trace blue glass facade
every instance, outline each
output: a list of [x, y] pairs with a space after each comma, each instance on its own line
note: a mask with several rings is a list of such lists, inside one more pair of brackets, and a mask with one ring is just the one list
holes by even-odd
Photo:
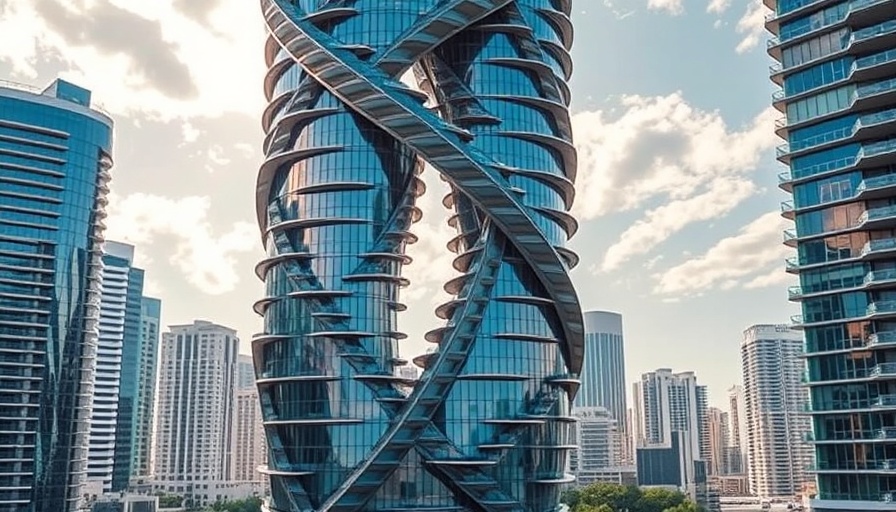
[[142, 320], [144, 270], [132, 266], [130, 261], [106, 255], [103, 262], [120, 266], [127, 264], [128, 278], [125, 300], [121, 362], [121, 370], [119, 384], [117, 421], [116, 425], [112, 487], [112, 491], [123, 491], [127, 489], [131, 476], [136, 473], [133, 465], [134, 449], [136, 445], [137, 426], [140, 386], [143, 382], [133, 376], [140, 375], [143, 351]]
[[[268, 256], [255, 268], [267, 291], [254, 309], [264, 317], [264, 332], [253, 340], [253, 357], [269, 448], [270, 510], [490, 510], [549, 511], [558, 507], [560, 486], [572, 478], [564, 472], [571, 441], [569, 405], [578, 387], [584, 336], [582, 314], [567, 272], [578, 260], [564, 245], [577, 226], [570, 214], [576, 165], [568, 114], [571, 32], [569, 0], [460, 0], [374, 1], [263, 0], [262, 6], [270, 34], [266, 47], [268, 107], [263, 114], [267, 158], [259, 173], [257, 192], [258, 219]], [[404, 309], [398, 291], [409, 283], [401, 275], [406, 246], [417, 240], [409, 228], [421, 216], [414, 199], [424, 192], [419, 176], [425, 160], [450, 183], [452, 192], [442, 202], [454, 211], [448, 222], [459, 232], [449, 245], [459, 275], [444, 286], [455, 298], [436, 311], [448, 323], [425, 336], [437, 349], [414, 360], [424, 371], [419, 381], [406, 382], [393, 370], [407, 362], [400, 358], [397, 313]], [[397, 79], [412, 69], [420, 90], [411, 90]]]
[[90, 107], [90, 92], [59, 80], [42, 93], [0, 86], [0, 411], [0, 508], [6, 510], [67, 512], [76, 508], [86, 468], [86, 449], [95, 364], [104, 209], [111, 166], [112, 120]]
[[818, 490], [813, 510], [891, 510], [896, 499], [896, 230], [896, 3], [892, 0], [764, 0], [774, 11], [765, 25], [775, 35], [769, 42], [769, 54], [779, 62], [771, 68], [772, 80], [783, 88], [773, 96], [773, 103], [786, 117], [777, 123], [776, 131], [787, 142], [778, 148], [778, 159], [790, 168], [780, 175], [781, 187], [794, 197], [782, 205], [783, 216], [795, 221], [795, 229], [784, 232], [785, 244], [796, 248], [798, 254], [787, 261], [787, 271], [799, 275], [801, 285], [790, 289], [791, 299], [801, 302], [803, 314], [793, 319], [797, 326], [804, 329], [810, 416], [813, 422], [815, 462], [810, 469], [816, 476]]

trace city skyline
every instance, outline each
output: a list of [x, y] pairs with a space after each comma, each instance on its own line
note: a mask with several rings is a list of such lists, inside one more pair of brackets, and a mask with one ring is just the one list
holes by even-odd
[[[787, 249], [777, 247], [778, 234], [765, 223], [750, 224], [778, 207], [771, 121], [765, 113], [771, 91], [761, 29], [738, 28], [749, 4], [735, 1], [727, 8], [672, 2], [623, 2], [575, 7], [572, 18], [578, 29], [573, 58], [587, 62], [572, 77], [574, 120], [579, 131], [583, 178], [576, 207], [583, 224], [572, 245], [584, 258], [574, 274], [584, 307], [617, 311], [627, 318], [627, 375], [636, 375], [661, 366], [693, 369], [710, 388], [710, 403], [721, 407], [739, 364], [736, 342], [721, 346], [719, 340], [736, 339], [742, 328], [754, 323], [782, 323], [795, 311], [780, 283], [754, 289], [764, 282], [753, 278], [788, 279], [780, 270]], [[208, 10], [163, 1], [144, 6], [102, 2], [96, 7], [73, 5], [51, 9], [55, 1], [26, 2], [8, 1], [0, 38], [36, 38], [49, 48], [65, 48], [66, 60], [54, 59], [52, 53], [5, 52], [15, 44], [0, 45], [0, 76], [42, 86], [60, 73], [91, 89], [118, 120], [115, 183], [109, 223], [110, 236], [141, 246], [137, 264], [148, 271], [147, 293], [165, 299], [164, 326], [199, 318], [227, 318], [246, 341], [261, 328], [250, 308], [261, 290], [251, 270], [260, 256], [251, 203], [243, 191], [254, 186], [254, 172], [260, 161], [261, 132], [256, 116], [264, 108], [259, 84], [265, 70], [258, 60], [264, 31], [243, 21], [259, 15], [256, 3], [215, 4]], [[428, 268], [451, 267], [443, 246], [450, 232], [440, 215], [441, 185], [428, 170], [424, 176], [431, 188], [422, 200], [429, 213], [417, 227], [422, 241], [410, 250], [416, 261], [407, 268], [413, 287], [406, 316], [409, 338], [403, 343], [402, 355], [410, 358], [426, 350], [422, 335], [439, 324], [432, 311], [445, 276]], [[145, 52], [119, 39], [99, 47], [93, 39], [77, 40], [71, 24], [94, 18], [99, 8], [143, 37]], [[657, 223], [697, 204], [711, 206], [712, 221], [683, 217], [685, 225]], [[215, 44], [246, 72], [233, 76], [204, 57]], [[712, 202], [698, 181], [720, 189], [740, 206]], [[653, 147], [668, 165], [657, 165], [634, 156], [641, 147]], [[708, 65], [685, 62], [671, 67], [672, 56], [700, 51]], [[731, 252], [755, 254], [723, 267], [717, 261]], [[713, 152], [717, 145], [744, 148], [731, 157]], [[673, 329], [689, 333], [672, 346], [664, 337]], [[615, 188], [626, 190], [632, 204], [619, 204]], [[611, 47], [610, 42], [627, 52], [590, 52], [590, 48]], [[720, 361], [707, 361], [705, 347], [713, 345]], [[168, 147], [146, 159], [145, 148]], [[217, 79], [241, 93], [225, 94]], [[702, 136], [724, 144], [697, 144]], [[118, 51], [123, 63], [104, 57]], [[123, 80], [101, 80], [103, 76], [131, 77]], [[212, 193], [207, 181], [217, 182]], [[635, 173], [633, 166], [649, 166]], [[709, 314], [719, 307], [725, 314]]]

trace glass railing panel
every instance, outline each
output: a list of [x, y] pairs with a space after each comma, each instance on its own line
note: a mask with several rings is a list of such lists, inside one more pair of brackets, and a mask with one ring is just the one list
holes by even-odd
[[796, 141], [790, 143], [790, 151], [797, 151], [848, 138], [852, 135], [856, 129], [855, 126], [851, 127], [847, 127], [841, 128]]
[[862, 69], [878, 65], [895, 60], [896, 60], [896, 49], [861, 58], [855, 61], [855, 69]]
[[880, 112], [873, 114], [865, 115], [859, 118], [853, 128], [853, 132], [857, 131], [859, 128], [864, 127], [872, 126], [896, 120], [896, 109], [891, 109], [886, 111]]
[[868, 345], [891, 344], [896, 343], [896, 331], [885, 331], [876, 333], [869, 335], [868, 340]]
[[896, 248], [896, 239], [892, 238], [882, 239], [874, 240], [867, 242], [863, 248], [862, 253], [865, 254], [873, 251], [890, 250]]
[[894, 32], [896, 32], [896, 20], [892, 20], [881, 24], [855, 31], [850, 37], [850, 43], [862, 41], [882, 35]]
[[879, 282], [892, 280], [896, 280], [896, 269], [887, 269], [885, 270], [880, 270], [868, 272], [864, 278], [863, 283], [866, 284], [873, 282]]
[[825, 162], [824, 162], [799, 169], [794, 169], [793, 174], [794, 178], [801, 178], [810, 177], [815, 175], [837, 170], [849, 168], [854, 165], [859, 158], [856, 156], [848, 156]]
[[888, 153], [896, 150], [896, 138], [888, 140], [866, 145], [863, 146], [863, 150], [864, 156], [874, 156], [885, 153]]
[[876, 208], [863, 212], [860, 216], [858, 220], [860, 224], [873, 220], [876, 220], [889, 217], [896, 215], [896, 204], [891, 206]]
[[886, 301], [880, 301], [869, 304], [866, 310], [866, 314], [870, 315], [878, 313], [887, 313], [896, 311], [896, 300], [890, 300]]
[[855, 95], [856, 98], [863, 98], [890, 91], [896, 89], [896, 78], [892, 78], [884, 81], [861, 86], [856, 90]]

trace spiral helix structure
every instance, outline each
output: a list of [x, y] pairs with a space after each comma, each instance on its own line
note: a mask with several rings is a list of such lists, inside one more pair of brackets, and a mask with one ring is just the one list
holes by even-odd
[[[263, 115], [265, 161], [259, 171], [256, 195], [257, 213], [267, 256], [255, 269], [265, 284], [265, 295], [254, 307], [264, 318], [264, 332], [253, 338], [253, 354], [268, 446], [268, 465], [259, 469], [270, 477], [272, 495], [267, 510], [288, 512], [425, 511], [546, 512], [558, 508], [560, 486], [572, 480], [564, 471], [571, 442], [569, 406], [579, 384], [584, 332], [581, 308], [568, 274], [578, 257], [564, 246], [578, 226], [568, 212], [573, 202], [576, 162], [569, 117], [572, 29], [569, 0], [260, 0], [267, 27], [265, 92], [270, 102]], [[435, 311], [447, 323], [425, 336], [436, 348], [413, 360], [424, 372], [412, 381], [396, 375], [396, 368], [408, 363], [399, 357], [398, 343], [407, 337], [396, 328], [400, 289], [410, 284], [400, 273], [410, 261], [404, 249], [417, 240], [410, 228], [423, 214], [414, 203], [425, 190], [419, 176], [426, 162], [451, 186], [442, 204], [454, 211], [448, 221], [458, 232], [449, 244], [458, 276], [444, 285], [453, 298]], [[419, 87], [413, 90], [399, 80], [411, 70]]]

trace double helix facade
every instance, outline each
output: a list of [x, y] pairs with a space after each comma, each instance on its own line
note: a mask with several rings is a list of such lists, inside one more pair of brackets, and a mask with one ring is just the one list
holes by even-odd
[[[265, 296], [253, 306], [264, 319], [264, 331], [252, 340], [255, 368], [268, 449], [268, 464], [261, 470], [270, 477], [272, 496], [266, 506], [272, 511], [550, 511], [558, 508], [560, 487], [573, 479], [564, 470], [572, 448], [570, 403], [578, 388], [584, 337], [582, 314], [568, 272], [578, 259], [565, 245], [577, 228], [568, 211], [573, 201], [576, 164], [568, 110], [572, 35], [571, 0], [261, 0], [267, 30], [265, 91], [270, 103], [263, 114], [265, 160], [257, 180], [257, 215], [267, 256], [255, 269], [265, 284]], [[425, 335], [434, 348], [413, 360], [424, 372], [416, 381], [399, 376], [401, 334], [396, 321], [404, 306], [398, 292], [409, 283], [400, 272], [410, 261], [404, 250], [417, 239], [410, 228], [422, 216], [414, 201], [425, 190], [419, 176], [426, 162], [451, 186], [442, 203], [453, 211], [448, 221], [458, 232], [449, 244], [457, 275], [444, 285], [453, 298], [435, 311], [446, 323]], [[399, 79], [413, 75], [419, 87], [412, 89]]]
[[799, 276], [800, 285], [790, 289], [790, 298], [801, 303], [802, 314], [792, 320], [805, 334], [806, 376], [810, 402], [806, 409], [813, 426], [814, 463], [808, 468], [817, 482], [812, 509], [821, 512], [836, 510], [892, 510], [896, 501], [896, 0], [764, 0], [774, 10], [765, 23], [774, 36], [767, 47], [770, 55], [779, 62], [771, 68], [771, 79], [782, 88], [773, 97], [773, 105], [786, 116], [777, 123], [776, 132], [787, 142], [778, 148], [777, 158], [789, 168], [780, 175], [780, 186], [793, 197], [782, 205], [783, 216], [795, 221], [795, 228], [784, 232], [784, 242], [798, 253], [787, 261], [787, 271]]

